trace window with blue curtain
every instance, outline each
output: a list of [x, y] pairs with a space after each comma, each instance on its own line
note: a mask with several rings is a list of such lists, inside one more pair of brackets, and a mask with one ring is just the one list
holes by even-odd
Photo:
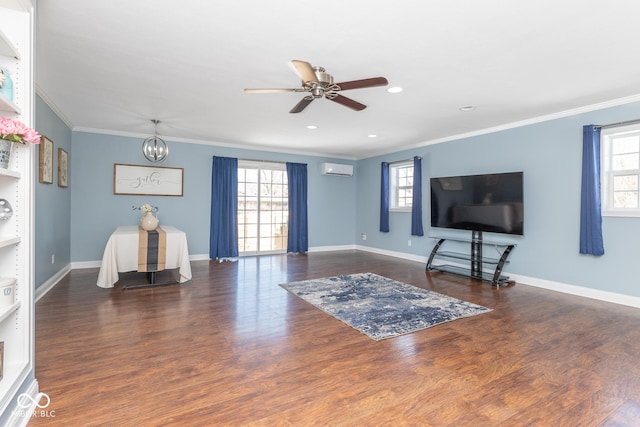
[[308, 251], [308, 225], [307, 202], [307, 164], [292, 163], [286, 162], [288, 185], [288, 210], [289, 208], [287, 252], [300, 253], [304, 253]]
[[422, 161], [421, 157], [414, 157], [413, 176], [413, 191], [412, 200], [411, 223], [411, 235], [422, 236], [424, 235], [422, 217], [422, 169], [421, 167]]
[[214, 156], [212, 170], [210, 237], [210, 259], [222, 259], [238, 256], [238, 229], [237, 222], [238, 180], [238, 158], [219, 157]]
[[389, 169], [390, 165], [386, 162], [381, 162], [381, 180], [380, 203], [380, 232], [389, 232], [389, 194], [390, 190], [389, 185]]
[[581, 185], [580, 241], [580, 253], [600, 256], [604, 254], [602, 230], [601, 199], [600, 156], [600, 140], [601, 132], [600, 128], [593, 125], [583, 126], [582, 180]]

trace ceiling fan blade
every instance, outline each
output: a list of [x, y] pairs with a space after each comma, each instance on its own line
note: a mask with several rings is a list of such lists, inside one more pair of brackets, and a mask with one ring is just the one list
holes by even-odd
[[343, 96], [339, 94], [337, 94], [337, 95], [331, 98], [327, 98], [342, 105], [357, 111], [360, 111], [366, 108], [367, 108], [366, 105], [360, 103], [349, 98]]
[[297, 60], [292, 60], [291, 64], [294, 70], [298, 75], [304, 83], [313, 82], [319, 82], [316, 75], [311, 64], [305, 61]]
[[269, 93], [290, 92], [295, 92], [300, 90], [297, 88], [246, 88], [245, 87], [244, 92], [249, 93]]
[[388, 83], [387, 79], [383, 77], [377, 77], [373, 78], [350, 81], [335, 84], [343, 90], [347, 90], [380, 86], [386, 86]]
[[290, 110], [290, 113], [299, 113], [303, 111], [314, 99], [312, 96], [305, 96], [299, 103]]

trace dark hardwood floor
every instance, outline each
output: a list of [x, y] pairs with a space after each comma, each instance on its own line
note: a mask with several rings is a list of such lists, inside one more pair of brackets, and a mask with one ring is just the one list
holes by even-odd
[[[222, 263], [204, 261], [192, 262], [193, 280], [183, 285], [122, 291], [122, 280], [139, 281], [143, 274], [126, 273], [114, 290], [96, 287], [97, 269], [74, 270], [36, 304], [36, 375], [41, 391], [49, 395], [54, 417], [32, 419], [29, 426], [194, 426], [283, 425], [380, 426], [640, 426], [640, 310], [520, 285], [493, 289], [490, 285], [442, 273], [426, 273], [421, 263], [357, 251], [345, 251], [294, 256], [263, 256]], [[376, 342], [277, 286], [282, 282], [368, 271], [492, 308], [492, 312], [447, 323], [411, 334]]]

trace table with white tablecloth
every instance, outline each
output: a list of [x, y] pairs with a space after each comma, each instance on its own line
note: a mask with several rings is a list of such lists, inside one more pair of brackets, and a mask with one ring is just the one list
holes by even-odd
[[[97, 285], [104, 288], [112, 288], [119, 279], [118, 272], [145, 271], [139, 269], [139, 246], [141, 230], [139, 226], [119, 226], [109, 238], [104, 253], [97, 281]], [[191, 280], [192, 276], [186, 234], [182, 231], [172, 226], [162, 225], [161, 229], [166, 235], [166, 255], [162, 270], [179, 269], [179, 284]], [[160, 270], [156, 269], [153, 273]]]

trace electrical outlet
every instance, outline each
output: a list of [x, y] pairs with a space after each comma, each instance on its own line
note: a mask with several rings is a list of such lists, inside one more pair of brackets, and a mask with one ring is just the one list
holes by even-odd
[[365, 233], [361, 233], [361, 238], [364, 242], [367, 238], [367, 235]]
[[412, 246], [412, 241], [410, 240], [408, 240], [408, 245], [409, 247]]
[[51, 264], [54, 264], [55, 262], [55, 254], [52, 254], [51, 257]]

